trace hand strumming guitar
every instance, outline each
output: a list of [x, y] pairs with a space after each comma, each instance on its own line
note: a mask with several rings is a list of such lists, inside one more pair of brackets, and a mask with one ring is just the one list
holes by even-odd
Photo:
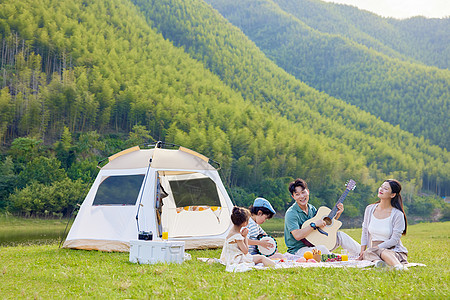
[[326, 222], [324, 220], [320, 219], [321, 220], [317, 220], [315, 223], [316, 227], [318, 227], [322, 228], [326, 226]]

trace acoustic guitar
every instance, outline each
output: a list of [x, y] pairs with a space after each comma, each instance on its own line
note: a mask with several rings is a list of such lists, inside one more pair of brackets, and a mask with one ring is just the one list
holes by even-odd
[[311, 227], [310, 223], [314, 223], [320, 220], [324, 220], [327, 225], [322, 228], [317, 227], [317, 230], [315, 230], [306, 237], [306, 241], [303, 240], [307, 246], [324, 245], [327, 249], [331, 250], [336, 244], [337, 237], [336, 235], [343, 222], [335, 219], [336, 214], [338, 210], [337, 205], [345, 200], [348, 193], [356, 187], [356, 184], [354, 180], [350, 179], [346, 185], [346, 189], [334, 206], [332, 210], [324, 206], [320, 207], [314, 217], [308, 220], [303, 223], [302, 228]]

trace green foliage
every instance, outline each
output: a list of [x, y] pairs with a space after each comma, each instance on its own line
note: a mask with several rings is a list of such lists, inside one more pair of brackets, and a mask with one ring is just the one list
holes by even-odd
[[[17, 175], [17, 184], [11, 185], [9, 189], [2, 190], [4, 194], [9, 196], [7, 203], [8, 210], [14, 213], [29, 216], [68, 216], [75, 206], [75, 203], [83, 201], [86, 184], [79, 179], [73, 181], [67, 177], [66, 171], [61, 168], [61, 162], [56, 158], [49, 158], [42, 156], [37, 156], [25, 165], [24, 169]], [[13, 180], [13, 175], [0, 177], [5, 179]], [[3, 165], [11, 168], [8, 158]], [[15, 187], [14, 191], [10, 190]]]
[[[449, 40], [445, 31], [430, 30], [430, 34], [437, 34], [436, 39], [441, 44], [440, 49], [429, 50], [420, 38], [413, 38], [410, 33], [404, 32], [400, 22], [392, 22], [376, 16], [362, 13], [360, 18], [352, 16], [350, 22], [345, 16], [351, 13], [328, 8], [313, 10], [311, 1], [297, 0], [282, 0], [270, 1], [248, 0], [232, 2], [225, 0], [208, 0], [219, 12], [233, 24], [241, 29], [265, 54], [285, 70], [312, 87], [357, 106], [379, 118], [414, 134], [429, 138], [432, 143], [450, 149], [450, 132], [441, 128], [450, 128], [450, 121], [448, 115], [450, 108], [450, 71], [422, 65], [409, 58], [404, 61], [398, 60], [419, 49], [425, 52], [423, 58], [432, 53], [444, 53], [442, 60], [448, 59]], [[376, 42], [377, 45], [383, 45], [387, 36], [391, 39], [388, 46], [383, 46], [379, 52], [360, 44], [361, 36]], [[436, 27], [448, 27], [450, 19], [428, 21]], [[411, 40], [416, 43], [395, 50], [395, 46]], [[406, 55], [396, 54], [397, 51], [406, 52]], [[387, 35], [384, 31], [390, 31], [396, 34]], [[314, 30], [319, 27], [325, 32]]]
[[77, 203], [81, 204], [84, 198], [85, 186], [81, 180], [73, 181], [68, 178], [65, 178], [60, 181], [53, 182], [51, 185], [47, 185], [34, 181], [21, 190], [18, 190], [9, 197], [8, 206], [9, 210], [12, 212], [27, 216], [59, 216], [69, 216], [72, 211], [75, 207]]
[[352, 204], [345, 204], [345, 208], [343, 214], [343, 216], [351, 218], [354, 218], [360, 216], [360, 210]]
[[[267, 59], [243, 33], [219, 17], [207, 6], [195, 1], [166, 0], [164, 5], [151, 4], [151, 10], [146, 2], [135, 1], [145, 13], [149, 22], [158, 28], [165, 37], [173, 41], [175, 45], [182, 47], [194, 57], [201, 61], [225, 83], [234, 89], [238, 90], [247, 101], [256, 102], [265, 110], [280, 115], [276, 121], [275, 128], [286, 119], [288, 123], [295, 122], [296, 133], [285, 130], [290, 139], [302, 144], [297, 146], [303, 150], [297, 151], [282, 143], [276, 128], [274, 135], [270, 135], [270, 125], [266, 127], [262, 121], [260, 128], [253, 131], [257, 139], [252, 144], [256, 146], [261, 136], [276, 137], [272, 141], [279, 143], [277, 149], [287, 150], [287, 159], [291, 159], [295, 165], [286, 175], [296, 177], [300, 174], [309, 181], [320, 181], [326, 174], [333, 179], [345, 177], [343, 173], [335, 171], [344, 164], [365, 164], [370, 168], [368, 173], [361, 167], [349, 171], [361, 178], [374, 178], [377, 182], [394, 170], [409, 170], [402, 174], [402, 179], [407, 181], [421, 177], [424, 185], [437, 183], [435, 175], [440, 176], [449, 171], [449, 157], [447, 151], [431, 145], [422, 138], [418, 139], [396, 127], [391, 126], [356, 108], [312, 89], [280, 70], [274, 63]], [[242, 9], [232, 10], [240, 16], [239, 20], [249, 20], [243, 23], [248, 25], [254, 16], [262, 17], [261, 25], [254, 28], [263, 28], [267, 22], [259, 10], [245, 10], [248, 1], [232, 2], [223, 2], [225, 11], [239, 5], [243, 5]], [[257, 178], [256, 174], [261, 174], [261, 156], [254, 151], [255, 147], [250, 147], [252, 154], [244, 156], [251, 159], [252, 174], [246, 178]], [[450, 181], [446, 180], [439, 180], [439, 194], [445, 194]], [[249, 113], [244, 123], [246, 127], [251, 126], [254, 121]], [[346, 155], [336, 160], [336, 155], [329, 155], [334, 150]], [[354, 157], [362, 158], [365, 162], [355, 162]], [[362, 184], [374, 184], [368, 180]], [[285, 153], [276, 153], [280, 157]], [[300, 167], [300, 161], [306, 165]], [[390, 147], [385, 147], [388, 140]], [[236, 160], [242, 155], [235, 155]], [[264, 1], [258, 3], [263, 5]]]
[[328, 3], [317, 0], [297, 0], [293, 1], [275, 0], [274, 2], [282, 9], [289, 12], [310, 27], [318, 31], [332, 35], [340, 35], [385, 55], [407, 61], [420, 61], [425, 64], [443, 69], [448, 69], [450, 60], [446, 42], [447, 36], [446, 28], [449, 26], [450, 18], [434, 19], [427, 19], [423, 17], [415, 17], [403, 20], [391, 18], [383, 18], [371, 12], [359, 9], [353, 6]]
[[13, 191], [16, 184], [16, 175], [14, 172], [14, 164], [11, 157], [7, 156], [4, 161], [0, 162], [0, 211], [6, 208], [7, 203], [7, 199]]
[[129, 133], [129, 137], [126, 142], [130, 148], [131, 147], [137, 145], [141, 145], [153, 141], [153, 139], [150, 134], [150, 131], [147, 130], [145, 126], [141, 125], [136, 125], [132, 127], [132, 132]]
[[39, 150], [39, 146], [42, 142], [42, 140], [38, 140], [31, 138], [19, 137], [13, 141], [10, 149], [10, 153], [14, 160], [19, 163], [25, 163], [31, 160], [37, 155]]
[[248, 208], [253, 202], [257, 196], [246, 191], [243, 188], [235, 187], [227, 191], [229, 193], [230, 197], [235, 205], [237, 206], [244, 207]]
[[38, 156], [29, 162], [24, 169], [18, 174], [19, 187], [24, 187], [30, 183], [35, 182], [45, 185], [50, 185], [55, 182], [65, 179], [67, 176], [65, 170], [61, 169], [61, 163], [58, 159], [54, 158], [47, 158], [42, 156]]
[[89, 160], [94, 161], [98, 160], [101, 156], [101, 151], [105, 149], [105, 143], [100, 140], [100, 134], [97, 133], [97, 131], [89, 131], [81, 134], [76, 145], [76, 151], [81, 160]]
[[73, 180], [81, 179], [83, 183], [92, 183], [96, 176], [99, 170], [97, 167], [97, 163], [92, 161], [86, 160], [81, 160], [83, 161], [78, 161], [72, 164], [70, 168], [67, 171], [67, 176]]
[[[349, 202], [361, 211], [370, 197], [377, 182], [394, 173], [398, 180], [414, 184], [413, 194], [422, 188], [433, 189], [436, 194], [447, 194], [450, 185], [449, 156], [447, 150], [431, 145], [422, 137], [416, 137], [344, 102], [317, 91], [282, 70], [272, 61], [240, 30], [234, 27], [201, 0], [127, 1], [119, 0], [105, 1], [6, 0], [0, 4], [0, 32], [2, 40], [2, 59], [0, 63], [0, 132], [3, 144], [13, 159], [15, 176], [22, 174], [28, 181], [38, 177], [38, 173], [23, 168], [37, 156], [54, 157], [62, 163], [55, 170], [65, 170], [71, 179], [89, 182], [96, 173], [96, 161], [130, 146], [152, 139], [175, 143], [195, 150], [221, 163], [224, 183], [238, 193], [236, 202], [248, 207], [255, 195], [263, 194], [274, 202], [278, 210], [283, 210], [283, 203], [290, 200], [285, 191], [287, 178], [303, 177], [312, 185], [318, 203], [330, 205], [339, 196], [341, 183], [353, 177], [359, 185]], [[39, 160], [43, 171], [47, 172], [52, 160]], [[439, 79], [439, 72], [426, 74]], [[247, 16], [241, 20], [253, 20]]]
[[[287, 176], [286, 178], [274, 178], [276, 179], [268, 178], [264, 179], [253, 187], [253, 191], [258, 197], [262, 197], [267, 199], [272, 205], [277, 212], [284, 212], [286, 209], [286, 205], [290, 200], [288, 189], [288, 185], [293, 179]], [[251, 202], [249, 205], [253, 203]]]
[[292, 178], [279, 178], [273, 179], [269, 178], [265, 178], [251, 186], [247, 190], [242, 188], [236, 187], [231, 188], [228, 192], [229, 192], [234, 204], [238, 206], [245, 207], [249, 207], [254, 203], [255, 198], [260, 197], [266, 198], [271, 204], [277, 212], [281, 213], [284, 212], [287, 207], [287, 202], [290, 202], [289, 193], [287, 187], [289, 182], [292, 181]]
[[63, 149], [66, 150], [70, 149], [72, 146], [72, 136], [69, 130], [66, 126], [64, 126], [64, 130], [61, 137], [61, 144]]
[[7, 128], [9, 123], [12, 121], [13, 117], [12, 113], [14, 108], [13, 107], [13, 102], [11, 101], [11, 97], [10, 92], [8, 87], [5, 87], [0, 90], [0, 114], [1, 118], [0, 125], [0, 141], [5, 139]]
[[417, 215], [418, 216], [422, 216], [426, 218], [432, 215], [435, 211], [435, 209], [442, 210], [444, 209], [444, 205], [442, 200], [440, 197], [430, 196], [423, 196], [415, 195], [412, 199], [404, 204], [405, 208], [407, 214]]
[[75, 149], [71, 148], [67, 149], [65, 149], [64, 144], [61, 142], [57, 142], [56, 145], [55, 150], [55, 154], [56, 158], [60, 161], [63, 168], [67, 170], [72, 165], [75, 160]]
[[444, 207], [442, 212], [443, 214], [440, 220], [441, 221], [450, 221], [450, 203], [445, 203]]

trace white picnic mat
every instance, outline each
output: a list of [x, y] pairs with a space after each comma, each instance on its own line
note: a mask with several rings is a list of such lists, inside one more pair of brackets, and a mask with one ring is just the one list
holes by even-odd
[[[277, 260], [274, 268], [278, 269], [285, 268], [315, 268], [319, 267], [326, 268], [343, 268], [347, 267], [356, 268], [366, 268], [374, 266], [376, 264], [374, 262], [363, 260], [357, 260], [351, 259], [347, 261], [326, 262], [310, 263], [301, 263], [294, 260], [287, 259], [285, 260]], [[242, 263], [238, 264], [232, 264], [226, 265], [226, 272], [244, 272], [252, 270], [261, 270], [270, 269], [269, 267], [265, 267], [261, 264], [256, 265], [252, 263]], [[198, 260], [211, 264], [214, 263], [219, 263], [225, 266], [219, 259], [215, 258], [198, 258]], [[422, 266], [427, 266], [419, 263], [410, 263], [406, 265], [407, 267]]]

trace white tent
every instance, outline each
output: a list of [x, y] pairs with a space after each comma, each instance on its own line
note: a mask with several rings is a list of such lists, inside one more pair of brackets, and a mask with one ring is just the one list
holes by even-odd
[[109, 161], [100, 171], [81, 207], [67, 237], [63, 247], [68, 248], [108, 251], [129, 251], [129, 241], [138, 239], [138, 232], [152, 232], [154, 240], [161, 240], [162, 230], [167, 231], [169, 240], [185, 241], [187, 249], [210, 248], [221, 247], [231, 224], [230, 216], [233, 205], [228, 195], [217, 171], [209, 162], [209, 158], [181, 146], [178, 150], [160, 149], [158, 145], [152, 149], [141, 149], [137, 146], [123, 151], [109, 157]]

